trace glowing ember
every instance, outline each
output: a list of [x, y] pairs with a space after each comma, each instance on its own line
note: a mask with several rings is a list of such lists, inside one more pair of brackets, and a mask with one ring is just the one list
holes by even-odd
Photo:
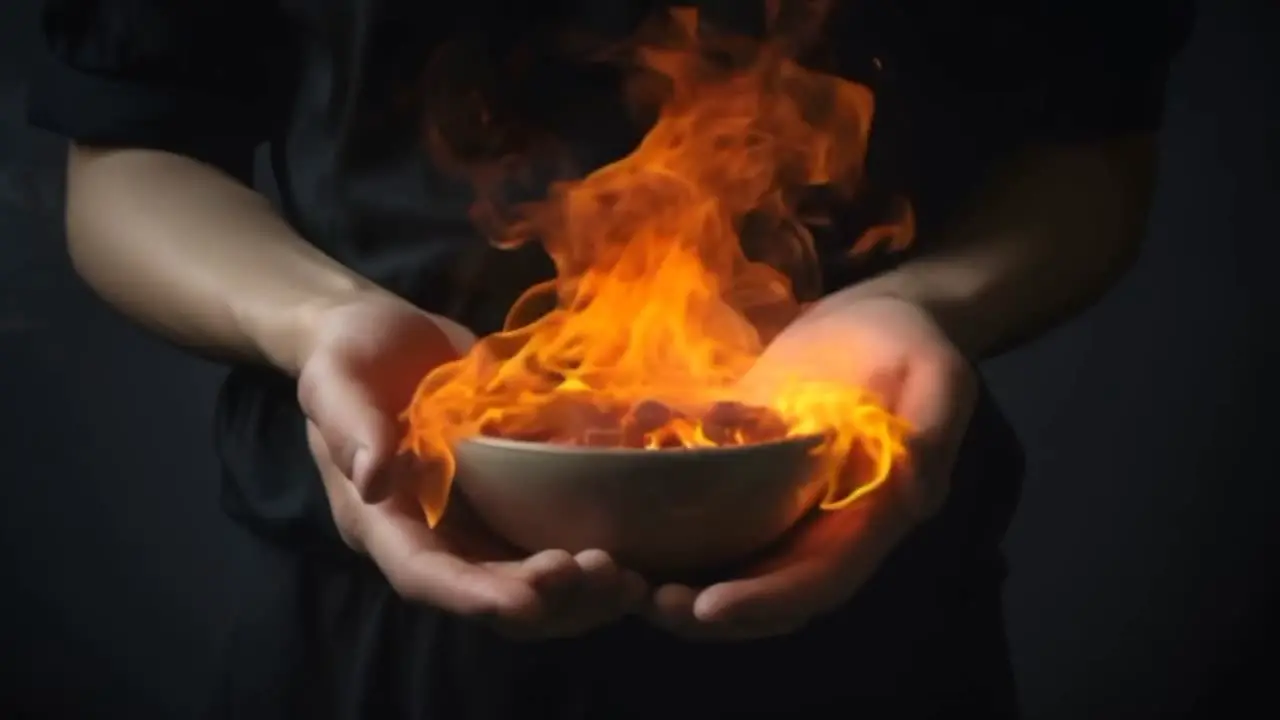
[[[657, 121], [637, 148], [628, 156], [579, 180], [554, 186], [546, 200], [522, 209], [520, 222], [494, 241], [506, 246], [536, 238], [555, 262], [557, 279], [530, 289], [513, 308], [504, 331], [482, 339], [466, 357], [436, 369], [423, 380], [405, 416], [409, 429], [404, 446], [438, 469], [422, 488], [421, 501], [433, 526], [443, 514], [454, 469], [452, 447], [457, 441], [479, 435], [583, 446], [663, 449], [744, 445], [803, 435], [822, 435], [820, 470], [830, 487], [823, 507], [840, 507], [883, 480], [903, 454], [904, 426], [862, 388], [791, 378], [767, 398], [747, 397], [739, 382], [777, 330], [801, 312], [789, 277], [774, 266], [813, 274], [813, 239], [794, 215], [800, 189], [818, 185], [850, 191], [859, 183], [873, 106], [871, 93], [863, 86], [801, 68], [783, 52], [795, 43], [733, 44], [730, 58], [698, 46], [695, 15], [684, 11], [674, 16], [663, 42], [639, 45], [635, 60], [670, 81]], [[740, 231], [747, 218], [768, 237], [749, 260]], [[902, 228], [875, 228], [873, 242], [904, 243]], [[872, 244], [866, 237], [852, 246], [860, 251]]]
[[504, 417], [496, 417], [481, 425], [479, 434], [498, 438], [579, 446], [643, 449], [670, 449], [686, 447], [726, 447], [773, 441], [788, 436], [788, 425], [780, 415], [766, 408], [752, 407], [729, 401], [718, 402], [706, 407], [681, 410], [657, 401], [646, 401], [630, 406], [606, 396], [575, 397], [573, 393], [560, 393], [539, 407], [537, 417], [527, 427], [514, 426]]

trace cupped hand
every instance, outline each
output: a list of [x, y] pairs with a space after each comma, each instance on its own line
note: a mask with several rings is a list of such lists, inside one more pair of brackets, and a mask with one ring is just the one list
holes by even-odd
[[843, 509], [814, 513], [760, 561], [737, 577], [703, 587], [668, 585], [656, 589], [648, 611], [651, 621], [687, 639], [749, 639], [790, 633], [850, 600], [885, 558], [914, 527], [935, 513], [945, 502], [951, 471], [976, 401], [977, 379], [971, 367], [924, 310], [902, 299], [877, 297], [818, 306], [777, 337], [748, 378], [787, 377], [855, 384], [878, 390], [889, 409], [909, 423], [908, 462], [897, 468], [886, 482]]
[[350, 547], [369, 556], [401, 597], [489, 623], [502, 632], [522, 639], [576, 635], [613, 621], [641, 606], [648, 590], [637, 573], [619, 567], [608, 554], [594, 549], [575, 554], [551, 549], [526, 558], [486, 531], [462, 502], [453, 501], [442, 523], [430, 529], [413, 490], [420, 469], [414, 456], [399, 452], [403, 429], [398, 413], [407, 405], [420, 379], [435, 366], [455, 358], [475, 341], [474, 335], [455, 323], [426, 313], [394, 297], [377, 295], [325, 310], [316, 321], [307, 358], [299, 377], [299, 400], [307, 419], [307, 436], [340, 533]]

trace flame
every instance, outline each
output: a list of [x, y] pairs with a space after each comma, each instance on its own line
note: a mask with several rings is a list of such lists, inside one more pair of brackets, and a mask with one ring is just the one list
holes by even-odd
[[[903, 459], [905, 426], [866, 388], [786, 377], [762, 401], [739, 383], [777, 331], [804, 311], [783, 264], [812, 274], [817, 266], [813, 238], [798, 218], [797, 205], [805, 187], [828, 186], [850, 194], [859, 185], [873, 110], [873, 94], [864, 86], [803, 68], [789, 57], [788, 42], [743, 43], [739, 37], [718, 45], [699, 37], [696, 12], [674, 12], [662, 40], [634, 47], [637, 65], [665, 78], [667, 90], [653, 126], [631, 154], [578, 180], [553, 185], [544, 201], [525, 206], [497, 243], [506, 247], [537, 238], [555, 263], [556, 278], [529, 289], [512, 308], [503, 331], [481, 339], [465, 357], [435, 369], [423, 379], [403, 417], [409, 429], [403, 445], [436, 469], [421, 487], [420, 500], [433, 527], [444, 513], [455, 466], [451, 448], [460, 440], [480, 435], [577, 445], [669, 449], [738, 445], [811, 435], [821, 436], [818, 466], [828, 488], [823, 508], [842, 508], [884, 481], [897, 461]], [[897, 248], [911, 240], [910, 208], [902, 206], [891, 224], [874, 228], [851, 248], [860, 253], [884, 241]], [[746, 224], [757, 230], [748, 243]]]

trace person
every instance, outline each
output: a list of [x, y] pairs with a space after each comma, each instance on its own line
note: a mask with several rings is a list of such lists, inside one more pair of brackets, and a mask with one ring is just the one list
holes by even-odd
[[[767, 348], [762, 363], [818, 338], [830, 349], [812, 373], [858, 381], [890, 371], [895, 408], [914, 425], [912, 468], [888, 490], [796, 532], [766, 569], [699, 587], [651, 584], [603, 552], [544, 551], [525, 558], [483, 554], [462, 506], [434, 532], [405, 497], [398, 415], [423, 375], [496, 328], [517, 294], [551, 271], [537, 247], [491, 250], [467, 218], [471, 187], [440, 169], [423, 142], [423, 127], [447, 113], [460, 131], [483, 123], [464, 106], [433, 101], [432, 88], [477, 88], [552, 136], [587, 170], [627, 153], [645, 129], [623, 106], [617, 72], [526, 41], [548, 28], [574, 27], [602, 37], [625, 37], [662, 3], [637, 0], [433, 3], [394, 0], [305, 3], [252, 0], [47, 0], [42, 22], [51, 53], [31, 82], [31, 121], [70, 140], [65, 229], [73, 267], [98, 294], [129, 317], [184, 348], [232, 365], [218, 401], [216, 436], [226, 513], [244, 528], [272, 572], [245, 585], [209, 711], [226, 718], [411, 718], [894, 717], [1016, 717], [1018, 707], [1001, 612], [1001, 541], [1017, 500], [1024, 462], [1016, 438], [979, 380], [976, 363], [1034, 338], [1094, 301], [1135, 258], [1150, 196], [1165, 77], [1191, 21], [1189, 2], [1143, 2], [1121, 16], [1099, 3], [843, 2], [826, 28], [842, 74], [873, 87], [877, 105], [866, 172], [868, 193], [902, 193], [916, 206], [918, 238], [910, 250], [857, 263], [823, 261], [827, 294]], [[756, 1], [726, 2], [692, 2], [709, 23], [751, 29], [759, 17]], [[530, 46], [514, 80], [504, 52]], [[845, 240], [857, 235], [857, 212], [834, 226]], [[270, 166], [255, 175], [255, 151], [265, 145]]]

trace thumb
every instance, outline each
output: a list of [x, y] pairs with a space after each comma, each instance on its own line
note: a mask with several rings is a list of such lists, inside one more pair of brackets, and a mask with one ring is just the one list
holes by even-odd
[[978, 392], [976, 373], [959, 355], [941, 353], [936, 357], [923, 359], [910, 370], [897, 402], [899, 414], [913, 427], [913, 433], [909, 440], [912, 468], [905, 487], [908, 503], [921, 520], [933, 515], [940, 509], [948, 493], [951, 470], [962, 443]]
[[391, 469], [399, 449], [401, 430], [398, 420], [381, 409], [375, 393], [367, 384], [351, 373], [332, 366], [316, 366], [299, 379], [299, 401], [305, 415], [315, 424], [328, 448], [334, 463], [343, 474], [352, 481], [365, 502], [375, 503], [387, 498], [392, 488]]

